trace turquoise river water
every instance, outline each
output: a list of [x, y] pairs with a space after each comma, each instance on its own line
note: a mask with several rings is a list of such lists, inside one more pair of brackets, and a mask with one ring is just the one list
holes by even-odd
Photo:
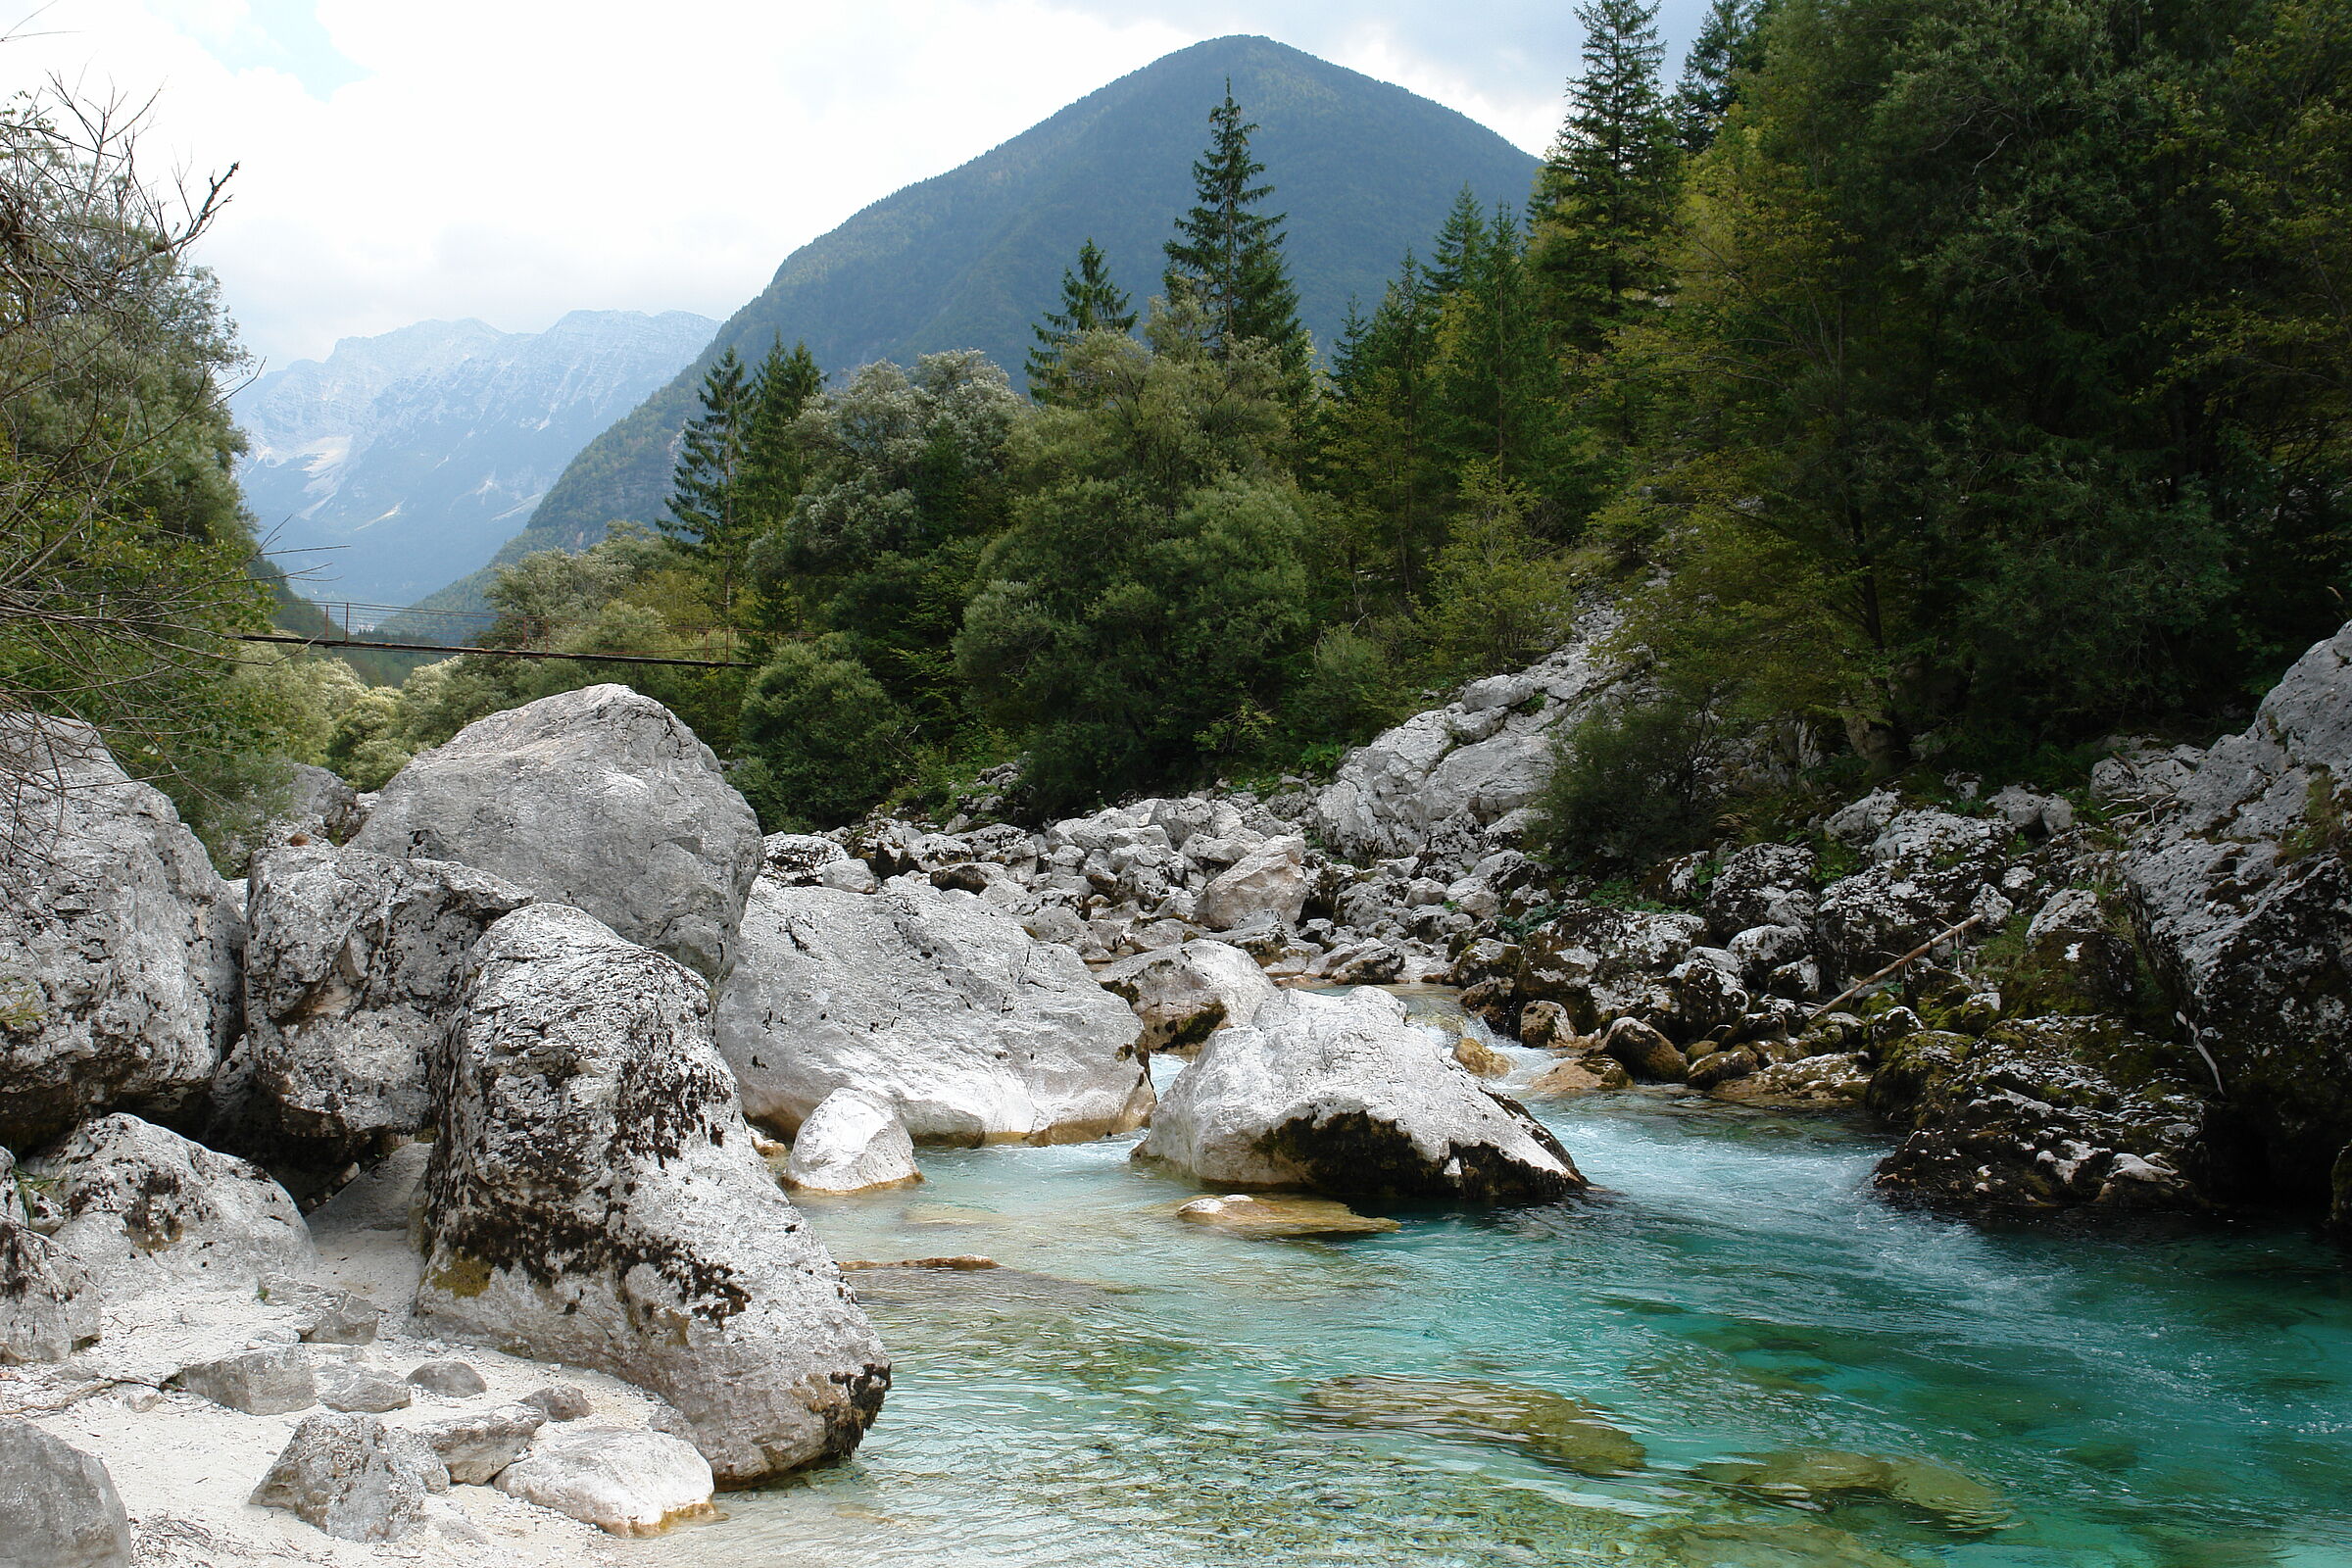
[[[2295, 1229], [2082, 1225], [1987, 1229], [1885, 1204], [1869, 1187], [1886, 1140], [1860, 1124], [1626, 1093], [1536, 1107], [1605, 1193], [1557, 1206], [1494, 1213], [1392, 1208], [1398, 1232], [1338, 1241], [1248, 1241], [1171, 1217], [1199, 1189], [1130, 1165], [1131, 1140], [925, 1153], [923, 1186], [810, 1205], [811, 1220], [839, 1258], [982, 1253], [1006, 1266], [992, 1272], [898, 1271], [861, 1291], [897, 1364], [887, 1407], [857, 1456], [766, 1492], [724, 1496], [727, 1518], [624, 1548], [647, 1568], [927, 1568], [1659, 1563], [1691, 1568], [2352, 1568], [2352, 1277], [2337, 1255]], [[1427, 1413], [1459, 1390], [1510, 1407], [1523, 1389], [1570, 1396], [1646, 1450], [1629, 1473], [1588, 1475], [1510, 1433]], [[1927, 1461], [1991, 1488], [1998, 1503], [1938, 1512], [1872, 1490], [1795, 1490], [1753, 1484], [1794, 1449]], [[1415, 999], [1436, 1039], [1462, 1025], [1442, 995]], [[1359, 1418], [1384, 1397], [1399, 1401], [1386, 1419]]]

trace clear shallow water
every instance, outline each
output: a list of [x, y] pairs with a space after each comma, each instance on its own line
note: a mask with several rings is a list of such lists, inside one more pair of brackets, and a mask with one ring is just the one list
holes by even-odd
[[[814, 1226], [843, 1259], [986, 1253], [1008, 1269], [860, 1282], [897, 1367], [885, 1412], [856, 1457], [767, 1492], [724, 1497], [728, 1519], [629, 1548], [647, 1566], [1174, 1565], [1653, 1563], [1742, 1568], [1944, 1564], [1956, 1568], [2352, 1568], [2352, 1277], [2329, 1251], [2291, 1230], [1981, 1229], [1879, 1203], [1867, 1183], [1884, 1142], [1858, 1126], [1624, 1094], [1539, 1108], [1606, 1196], [1557, 1207], [1481, 1214], [1392, 1207], [1399, 1233], [1333, 1242], [1241, 1240], [1170, 1217], [1198, 1189], [1129, 1165], [1131, 1142], [927, 1153], [922, 1188], [808, 1205]], [[1436, 1430], [1348, 1425], [1314, 1397], [1334, 1378], [1370, 1375], [1533, 1388], [1584, 1399], [1648, 1449], [1639, 1474], [1590, 1478], [1516, 1446]], [[1990, 1531], [1875, 1497], [1828, 1507], [1780, 1504], [1699, 1474], [1708, 1463], [1797, 1447], [1940, 1461], [1995, 1488], [2012, 1512]]]

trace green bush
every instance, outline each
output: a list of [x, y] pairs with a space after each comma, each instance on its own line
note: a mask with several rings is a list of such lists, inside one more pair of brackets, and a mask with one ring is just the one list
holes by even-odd
[[1555, 744], [1554, 768], [1536, 804], [1538, 819], [1530, 839], [1539, 855], [1559, 867], [1622, 873], [1708, 841], [1719, 800], [1718, 737], [1714, 720], [1704, 707], [1663, 698], [1598, 710], [1564, 730]]
[[836, 635], [783, 646], [753, 680], [743, 702], [738, 734], [741, 761], [734, 778], [768, 831], [800, 831], [851, 822], [889, 794], [906, 770], [909, 726], [906, 714]]

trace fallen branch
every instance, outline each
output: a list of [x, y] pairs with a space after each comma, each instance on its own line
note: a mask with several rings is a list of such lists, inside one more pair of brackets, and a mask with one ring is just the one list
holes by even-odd
[[1959, 935], [1982, 922], [1985, 916], [1974, 914], [1848, 988], [1837, 997], [1815, 1008], [1808, 1016], [1808, 1021], [1819, 1018]]

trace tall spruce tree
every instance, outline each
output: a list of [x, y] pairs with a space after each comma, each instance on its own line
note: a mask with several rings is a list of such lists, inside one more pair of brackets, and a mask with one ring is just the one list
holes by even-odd
[[1164, 284], [1171, 302], [1187, 298], [1198, 308], [1211, 357], [1226, 359], [1245, 341], [1256, 340], [1271, 347], [1296, 397], [1303, 397], [1308, 385], [1309, 342], [1298, 316], [1298, 300], [1283, 255], [1285, 214], [1263, 214], [1256, 207], [1275, 187], [1255, 182], [1267, 172], [1251, 155], [1249, 137], [1259, 126], [1245, 122], [1228, 81], [1225, 98], [1210, 114], [1211, 142], [1203, 158], [1196, 162], [1197, 204], [1178, 220], [1176, 236], [1166, 243]]
[[1658, 5], [1650, 0], [1588, 0], [1575, 11], [1586, 29], [1582, 72], [1568, 84], [1569, 114], [1538, 180], [1530, 208], [1533, 258], [1557, 344], [1572, 351], [1595, 352], [1618, 322], [1664, 295], [1671, 277], [1661, 248], [1677, 199], [1681, 157], [1672, 109], [1660, 81], [1664, 48], [1655, 25]]
[[808, 475], [808, 463], [793, 433], [794, 421], [821, 389], [824, 375], [803, 339], [787, 354], [778, 333], [748, 389], [737, 503], [746, 517], [747, 533], [770, 527], [788, 514]]
[[1686, 152], [1694, 156], [1711, 145], [1723, 122], [1738, 99], [1740, 74], [1756, 69], [1761, 49], [1762, 27], [1771, 7], [1771, 0], [1710, 0], [1707, 14], [1685, 61], [1684, 71], [1675, 92], [1674, 107], [1680, 142]]
[[744, 526], [741, 489], [746, 444], [754, 404], [754, 388], [742, 359], [730, 345], [706, 373], [700, 395], [700, 413], [688, 423], [675, 465], [664, 531], [699, 556], [712, 556], [735, 545]]
[[1112, 281], [1102, 253], [1090, 236], [1081, 246], [1076, 270], [1064, 269], [1060, 311], [1048, 313], [1033, 330], [1038, 344], [1027, 356], [1026, 371], [1033, 397], [1042, 402], [1054, 401], [1061, 393], [1061, 368], [1068, 349], [1088, 331], [1104, 330], [1124, 334], [1132, 331], [1138, 318], [1128, 295]]

